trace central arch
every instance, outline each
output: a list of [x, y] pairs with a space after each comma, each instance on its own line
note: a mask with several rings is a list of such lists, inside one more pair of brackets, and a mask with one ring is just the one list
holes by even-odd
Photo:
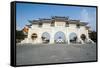
[[44, 32], [41, 37], [43, 43], [49, 43], [50, 41], [50, 34], [48, 32]]
[[54, 36], [54, 42], [57, 43], [65, 43], [66, 39], [65, 34], [61, 31], [60, 31], [56, 32], [56, 34]]
[[69, 37], [70, 43], [77, 43], [77, 34], [73, 32], [71, 33], [70, 33]]

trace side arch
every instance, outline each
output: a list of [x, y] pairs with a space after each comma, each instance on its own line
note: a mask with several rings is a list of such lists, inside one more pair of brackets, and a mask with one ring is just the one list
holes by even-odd
[[85, 43], [86, 40], [87, 39], [85, 34], [81, 34], [80, 37]]
[[47, 32], [43, 32], [41, 37], [42, 41], [42, 43], [49, 43], [50, 41], [50, 34]]
[[36, 40], [37, 36], [38, 38], [37, 33], [32, 33], [31, 38], [33, 41]]
[[71, 32], [69, 35], [69, 39], [70, 43], [77, 43], [78, 37], [76, 33], [75, 32]]

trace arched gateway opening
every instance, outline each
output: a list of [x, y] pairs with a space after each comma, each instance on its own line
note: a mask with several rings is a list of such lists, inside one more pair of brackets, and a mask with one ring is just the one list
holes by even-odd
[[66, 39], [65, 34], [63, 32], [59, 31], [55, 34], [54, 38], [54, 42], [57, 43], [65, 43]]
[[45, 43], [49, 43], [50, 41], [50, 34], [47, 32], [45, 32], [43, 33], [41, 39], [42, 37], [42, 42]]
[[86, 36], [87, 35], [83, 34], [82, 33], [81, 38], [85, 43], [86, 41]]
[[77, 34], [73, 32], [73, 34], [72, 32], [69, 36], [70, 43], [77, 43]]
[[33, 33], [31, 36], [31, 37], [33, 41], [36, 40], [37, 36], [38, 37], [36, 33]]

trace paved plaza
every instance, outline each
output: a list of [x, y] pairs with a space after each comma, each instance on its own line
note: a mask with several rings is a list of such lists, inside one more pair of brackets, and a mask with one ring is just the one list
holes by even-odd
[[66, 44], [48, 44], [50, 45], [46, 44], [35, 45], [31, 44], [17, 44], [16, 49], [17, 50], [16, 53], [16, 59], [17, 65], [24, 65], [35, 64], [39, 64], [52, 63], [56, 63], [69, 62], [73, 62], [88, 61], [95, 61], [96, 59], [96, 44], [68, 44], [70, 45]]

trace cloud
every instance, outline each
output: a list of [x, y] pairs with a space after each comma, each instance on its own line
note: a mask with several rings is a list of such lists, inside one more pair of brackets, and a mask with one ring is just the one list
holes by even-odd
[[81, 16], [81, 21], [89, 23], [87, 24], [89, 25], [86, 25], [91, 27], [92, 22], [91, 24], [91, 18], [88, 11], [86, 9], [82, 9]]
[[80, 19], [80, 20], [84, 22], [87, 22], [89, 24], [86, 26], [90, 26], [92, 30], [95, 30], [96, 32], [96, 13], [93, 11], [90, 12], [86, 9], [82, 9], [80, 16], [81, 14]]
[[82, 9], [81, 16], [81, 21], [85, 22], [89, 22], [90, 20], [88, 11], [86, 9]]

